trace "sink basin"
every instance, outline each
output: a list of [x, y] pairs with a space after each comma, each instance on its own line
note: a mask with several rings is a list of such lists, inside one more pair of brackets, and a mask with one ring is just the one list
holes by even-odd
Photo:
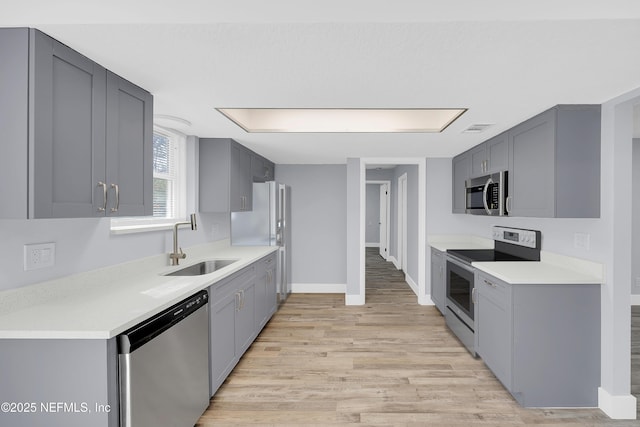
[[185, 267], [179, 270], [170, 273], [164, 274], [167, 276], [194, 276], [208, 274], [230, 265], [239, 260], [236, 259], [216, 259], [214, 260], [209, 260], [205, 261]]

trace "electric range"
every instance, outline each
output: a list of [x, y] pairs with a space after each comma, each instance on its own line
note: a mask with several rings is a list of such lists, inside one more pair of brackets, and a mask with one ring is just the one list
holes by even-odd
[[446, 275], [446, 307], [445, 316], [447, 325], [475, 357], [474, 320], [475, 288], [474, 280], [475, 270], [472, 266], [473, 262], [540, 261], [541, 231], [494, 226], [492, 230], [494, 249], [453, 249], [447, 250]]

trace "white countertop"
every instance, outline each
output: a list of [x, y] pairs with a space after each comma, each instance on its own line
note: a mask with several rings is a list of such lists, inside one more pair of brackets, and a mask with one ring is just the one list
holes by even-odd
[[494, 245], [494, 241], [490, 239], [467, 235], [429, 235], [427, 241], [430, 246], [440, 251], [445, 252], [450, 249], [493, 249]]
[[[514, 284], [604, 284], [603, 264], [590, 261], [557, 254], [541, 250], [541, 262], [532, 261], [518, 262], [473, 262], [472, 266], [507, 283]], [[475, 236], [455, 235], [428, 236], [428, 242], [430, 246], [443, 252], [449, 249], [485, 249], [494, 247], [492, 240], [480, 238]]]
[[[277, 247], [229, 246], [228, 241], [222, 241], [185, 250], [188, 257], [178, 266], [168, 268], [166, 254], [75, 275], [36, 285], [0, 292], [0, 338], [35, 339], [109, 339], [161, 311], [275, 251]], [[235, 263], [209, 274], [197, 276], [164, 276], [164, 274], [201, 261], [214, 258], [219, 259], [239, 259]]]
[[507, 283], [515, 285], [520, 284], [534, 284], [538, 285], [551, 284], [602, 284], [602, 278], [595, 275], [545, 262], [479, 262], [471, 264], [475, 268]]

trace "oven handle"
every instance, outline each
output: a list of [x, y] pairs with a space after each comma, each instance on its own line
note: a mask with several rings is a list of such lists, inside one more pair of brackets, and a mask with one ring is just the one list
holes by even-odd
[[451, 262], [453, 264], [470, 272], [474, 273], [475, 271], [473, 267], [467, 263], [461, 261], [457, 258], [450, 254], [447, 254], [446, 258], [447, 262]]
[[488, 215], [492, 215], [492, 213], [488, 206], [487, 201], [487, 195], [489, 186], [494, 182], [491, 177], [489, 177], [486, 182], [484, 186], [483, 193], [483, 203], [485, 210], [486, 211]]

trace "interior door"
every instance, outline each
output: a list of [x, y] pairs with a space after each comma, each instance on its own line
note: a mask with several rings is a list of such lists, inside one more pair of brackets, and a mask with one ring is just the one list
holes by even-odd
[[388, 205], [388, 184], [380, 184], [380, 195], [379, 199], [380, 201], [379, 240], [380, 243], [379, 248], [380, 257], [381, 255], [386, 261], [388, 257], [388, 217], [387, 213]]

